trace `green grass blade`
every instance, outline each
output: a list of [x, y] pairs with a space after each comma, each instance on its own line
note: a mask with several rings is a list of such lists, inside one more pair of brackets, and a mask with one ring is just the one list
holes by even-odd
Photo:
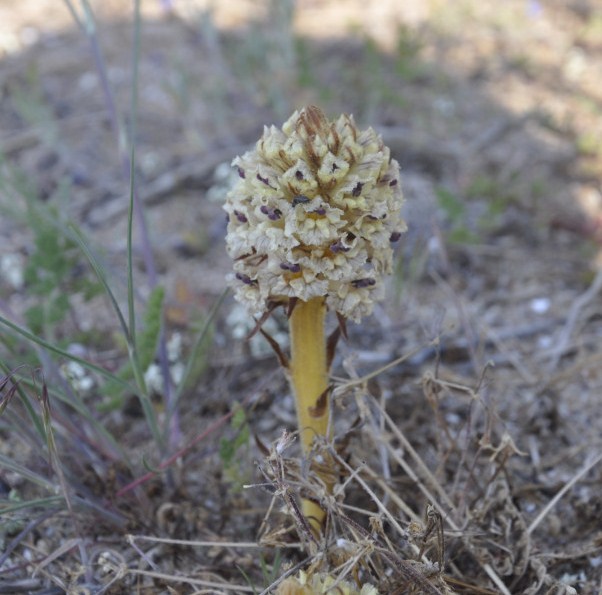
[[[127, 249], [127, 270], [128, 282], [127, 295], [129, 324], [128, 343], [129, 355], [135, 380], [141, 392], [146, 395], [147, 389], [143, 371], [140, 364], [138, 353], [136, 329], [136, 322], [134, 296], [133, 261], [132, 237], [133, 233], [133, 216], [135, 195], [134, 194], [134, 161], [135, 153], [133, 144], [130, 164], [131, 168], [130, 194], [128, 214]], [[153, 426], [157, 426], [152, 413]]]
[[124, 335], [129, 346], [131, 339], [130, 331], [116, 298], [108, 282], [103, 268], [90, 249], [81, 231], [72, 224], [69, 227], [74, 236], [75, 241], [86, 257], [94, 271], [98, 279], [110, 300], [114, 310], [117, 316]]
[[[58, 400], [72, 408], [79, 416], [90, 424], [97, 433], [120, 459], [129, 465], [129, 461], [123, 449], [115, 438], [96, 417], [92, 411], [79, 399], [74, 400], [67, 397], [64, 393], [49, 386], [48, 390], [51, 397]], [[19, 383], [36, 392], [39, 388], [34, 380], [26, 377], [19, 378]], [[31, 403], [32, 413], [41, 425], [41, 431], [40, 435], [44, 443], [47, 439], [42, 419], [36, 414]]]
[[135, 394], [138, 393], [131, 384], [105, 369], [72, 354], [50, 343], [39, 337], [17, 324], [0, 315], [0, 324], [10, 329], [25, 339], [55, 354], [63, 357], [67, 359], [78, 363], [87, 369], [100, 375], [121, 385], [127, 390]]
[[135, 193], [135, 145], [138, 109], [138, 73], [140, 42], [140, 7], [139, 0], [134, 2], [134, 32], [133, 57], [132, 89], [130, 109], [130, 144], [130, 181], [127, 238], [128, 296], [129, 326], [133, 344], [136, 345], [136, 325], [134, 303], [134, 287], [132, 257], [132, 246]]
[[[20, 380], [15, 379], [16, 390], [25, 408], [27, 413], [34, 425], [39, 436], [44, 440], [45, 438], [43, 423], [40, 417], [37, 415], [28, 395], [22, 389]], [[12, 372], [4, 362], [0, 360], [0, 369], [4, 372], [6, 376], [10, 376], [14, 377], [14, 372]]]
[[164, 440], [161, 434], [154, 410], [149, 397], [143, 372], [141, 367], [137, 348], [135, 319], [132, 247], [133, 214], [134, 200], [134, 148], [132, 144], [131, 170], [130, 201], [128, 215], [127, 258], [128, 278], [128, 287], [129, 339], [128, 344], [130, 361], [136, 383], [140, 392], [140, 402], [146, 419], [154, 439], [160, 450], [164, 450]]
[[146, 370], [154, 360], [161, 331], [163, 319], [163, 306], [165, 291], [162, 286], [156, 286], [152, 291], [148, 298], [144, 315], [144, 326], [142, 332], [138, 335], [137, 342], [137, 349], [139, 360], [142, 370]]
[[63, 496], [57, 496], [59, 495], [45, 498], [41, 498], [27, 501], [19, 502], [4, 506], [0, 506], [0, 516], [10, 514], [25, 509], [37, 507], [41, 507], [46, 508], [50, 505], [56, 504], [64, 502]]
[[12, 471], [35, 484], [49, 491], [54, 492], [55, 486], [51, 481], [19, 464], [15, 461], [4, 455], [0, 454], [0, 466], [4, 469]]
[[155, 413], [149, 398], [138, 351], [134, 297], [133, 258], [132, 244], [134, 211], [136, 197], [135, 192], [135, 145], [138, 104], [138, 88], [140, 48], [141, 15], [140, 10], [140, 0], [135, 0], [134, 7], [134, 34], [133, 57], [132, 90], [130, 116], [131, 120], [130, 139], [131, 146], [130, 153], [130, 190], [128, 216], [127, 247], [128, 307], [130, 345], [130, 359], [135, 379], [142, 394], [141, 403], [146, 419], [156, 443], [162, 452], [165, 446], [164, 440], [159, 428]]
[[187, 387], [191, 377], [196, 368], [197, 360], [202, 350], [204, 342], [211, 328], [211, 324], [230, 289], [226, 288], [216, 300], [196, 338], [195, 342], [187, 361], [185, 369], [183, 373], [182, 378], [177, 388], [174, 400], [174, 407], [182, 395], [182, 394]]

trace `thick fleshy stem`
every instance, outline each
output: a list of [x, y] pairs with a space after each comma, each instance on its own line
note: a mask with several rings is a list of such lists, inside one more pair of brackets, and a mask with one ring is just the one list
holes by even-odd
[[[297, 301], [290, 317], [291, 359], [289, 363], [290, 381], [295, 397], [297, 416], [303, 454], [307, 456], [311, 452], [315, 437], [322, 436], [329, 438], [330, 426], [330, 405], [329, 400], [327, 350], [324, 324], [326, 312], [325, 298], [320, 297], [306, 301]], [[319, 534], [325, 517], [325, 511], [313, 501], [303, 500], [302, 509], [315, 534]], [[332, 473], [326, 460], [319, 465], [312, 462], [311, 469], [320, 476], [330, 491], [332, 487]]]

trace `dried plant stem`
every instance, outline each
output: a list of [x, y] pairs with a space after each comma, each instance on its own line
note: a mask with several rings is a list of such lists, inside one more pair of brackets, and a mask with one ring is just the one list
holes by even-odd
[[[290, 317], [291, 357], [289, 364], [290, 381], [295, 398], [298, 423], [303, 453], [307, 456], [311, 451], [315, 436], [329, 436], [330, 417], [329, 412], [327, 354], [325, 330], [324, 326], [326, 307], [324, 298], [315, 298], [305, 302], [300, 300], [296, 304]], [[304, 499], [302, 508], [314, 531], [319, 532], [326, 513], [315, 503]], [[324, 480], [329, 490], [333, 488], [327, 474], [318, 471], [318, 475]]]
[[534, 520], [532, 521], [527, 530], [528, 534], [531, 534], [556, 505], [565, 494], [577, 483], [595, 466], [602, 460], [602, 454], [600, 454], [592, 460], [588, 462], [561, 488], [551, 500], [540, 512]]

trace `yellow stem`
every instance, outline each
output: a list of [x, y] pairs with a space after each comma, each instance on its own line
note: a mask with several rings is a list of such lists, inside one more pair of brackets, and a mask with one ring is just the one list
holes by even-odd
[[[326, 310], [324, 298], [314, 298], [307, 302], [297, 301], [290, 318], [291, 344], [291, 360], [289, 364], [290, 379], [295, 398], [298, 422], [303, 453], [307, 455], [311, 450], [315, 436], [327, 436], [329, 431], [329, 412], [328, 377], [325, 330], [324, 325]], [[314, 502], [304, 500], [302, 504], [303, 512], [308, 519], [315, 533], [319, 533], [326, 513]], [[332, 486], [332, 479], [328, 479], [327, 469], [315, 470], [325, 482], [329, 490]]]

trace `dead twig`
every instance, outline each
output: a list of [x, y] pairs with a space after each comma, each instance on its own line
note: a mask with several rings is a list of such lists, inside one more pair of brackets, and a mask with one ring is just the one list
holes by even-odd
[[587, 290], [575, 299], [570, 309], [564, 326], [560, 332], [556, 345], [556, 347], [548, 365], [550, 371], [556, 369], [562, 356], [568, 350], [570, 338], [573, 334], [579, 316], [581, 312], [590, 302], [596, 298], [602, 289], [602, 267], [601, 267]]
[[531, 523], [527, 529], [528, 534], [531, 534], [556, 505], [566, 493], [590, 471], [594, 467], [602, 460], [602, 453], [599, 453], [594, 459], [586, 463], [557, 493], [541, 511]]

